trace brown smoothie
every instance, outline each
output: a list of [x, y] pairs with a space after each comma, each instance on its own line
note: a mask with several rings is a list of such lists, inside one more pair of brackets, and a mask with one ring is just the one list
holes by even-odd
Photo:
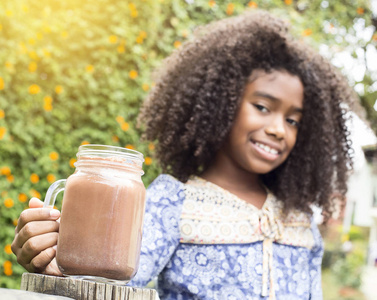
[[82, 275], [102, 277], [115, 280], [128, 281], [134, 276], [138, 267], [142, 233], [142, 224], [144, 211], [145, 189], [141, 180], [130, 177], [109, 178], [91, 173], [81, 174], [79, 173], [71, 175], [67, 180], [63, 200], [57, 252], [57, 264], [64, 275], [73, 275], [78, 276]]

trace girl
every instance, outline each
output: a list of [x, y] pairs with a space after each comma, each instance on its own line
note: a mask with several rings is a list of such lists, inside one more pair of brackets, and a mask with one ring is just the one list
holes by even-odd
[[[345, 195], [347, 174], [351, 167], [349, 134], [345, 125], [347, 109], [355, 99], [345, 80], [326, 60], [299, 41], [292, 39], [285, 23], [265, 12], [255, 12], [215, 22], [198, 30], [195, 37], [167, 59], [157, 76], [158, 80], [140, 114], [140, 120], [145, 126], [145, 138], [157, 141], [157, 156], [165, 173], [157, 178], [148, 188], [143, 240], [139, 271], [130, 284], [142, 286], [158, 275], [158, 288], [161, 299], [322, 299], [321, 282], [321, 264], [323, 245], [318, 228], [312, 220], [311, 206], [320, 206], [326, 218], [334, 211], [334, 194]], [[39, 200], [31, 199], [30, 208], [21, 214], [12, 248], [20, 263], [29, 271], [59, 275], [54, 258], [58, 227], [58, 212], [42, 210]]]

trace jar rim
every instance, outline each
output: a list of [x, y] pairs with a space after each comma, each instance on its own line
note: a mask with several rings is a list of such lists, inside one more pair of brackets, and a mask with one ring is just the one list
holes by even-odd
[[108, 145], [92, 144], [85, 144], [87, 145], [82, 145], [78, 148], [78, 152], [76, 156], [78, 157], [82, 155], [84, 156], [107, 157], [114, 155], [130, 159], [134, 159], [138, 160], [141, 165], [144, 161], [144, 157], [142, 153], [138, 151], [131, 149], [115, 146]]

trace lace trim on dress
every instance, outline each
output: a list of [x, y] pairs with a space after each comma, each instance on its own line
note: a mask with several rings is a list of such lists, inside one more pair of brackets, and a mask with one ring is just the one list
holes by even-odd
[[270, 191], [261, 210], [218, 186], [194, 175], [185, 185], [184, 191], [185, 195], [180, 222], [181, 243], [206, 244], [234, 244], [251, 243], [263, 240], [263, 255], [262, 296], [267, 296], [268, 281], [270, 285], [270, 299], [275, 299], [274, 286], [272, 272], [273, 250], [272, 243], [275, 242], [280, 244], [289, 245], [311, 249], [314, 245], [314, 238], [311, 229], [311, 216], [299, 211], [292, 211], [285, 217], [282, 212], [282, 205]]

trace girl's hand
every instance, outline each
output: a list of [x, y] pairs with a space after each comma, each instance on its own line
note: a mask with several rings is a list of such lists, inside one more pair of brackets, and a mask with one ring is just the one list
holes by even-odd
[[17, 257], [18, 263], [22, 265], [27, 271], [32, 272], [41, 273], [49, 275], [62, 276], [62, 274], [58, 268], [55, 259], [59, 228], [59, 224], [60, 212], [55, 209], [43, 208], [43, 202], [36, 198], [32, 198], [29, 202], [29, 209], [24, 210], [21, 214], [15, 231], [15, 237], [12, 243], [11, 248], [13, 252]]

